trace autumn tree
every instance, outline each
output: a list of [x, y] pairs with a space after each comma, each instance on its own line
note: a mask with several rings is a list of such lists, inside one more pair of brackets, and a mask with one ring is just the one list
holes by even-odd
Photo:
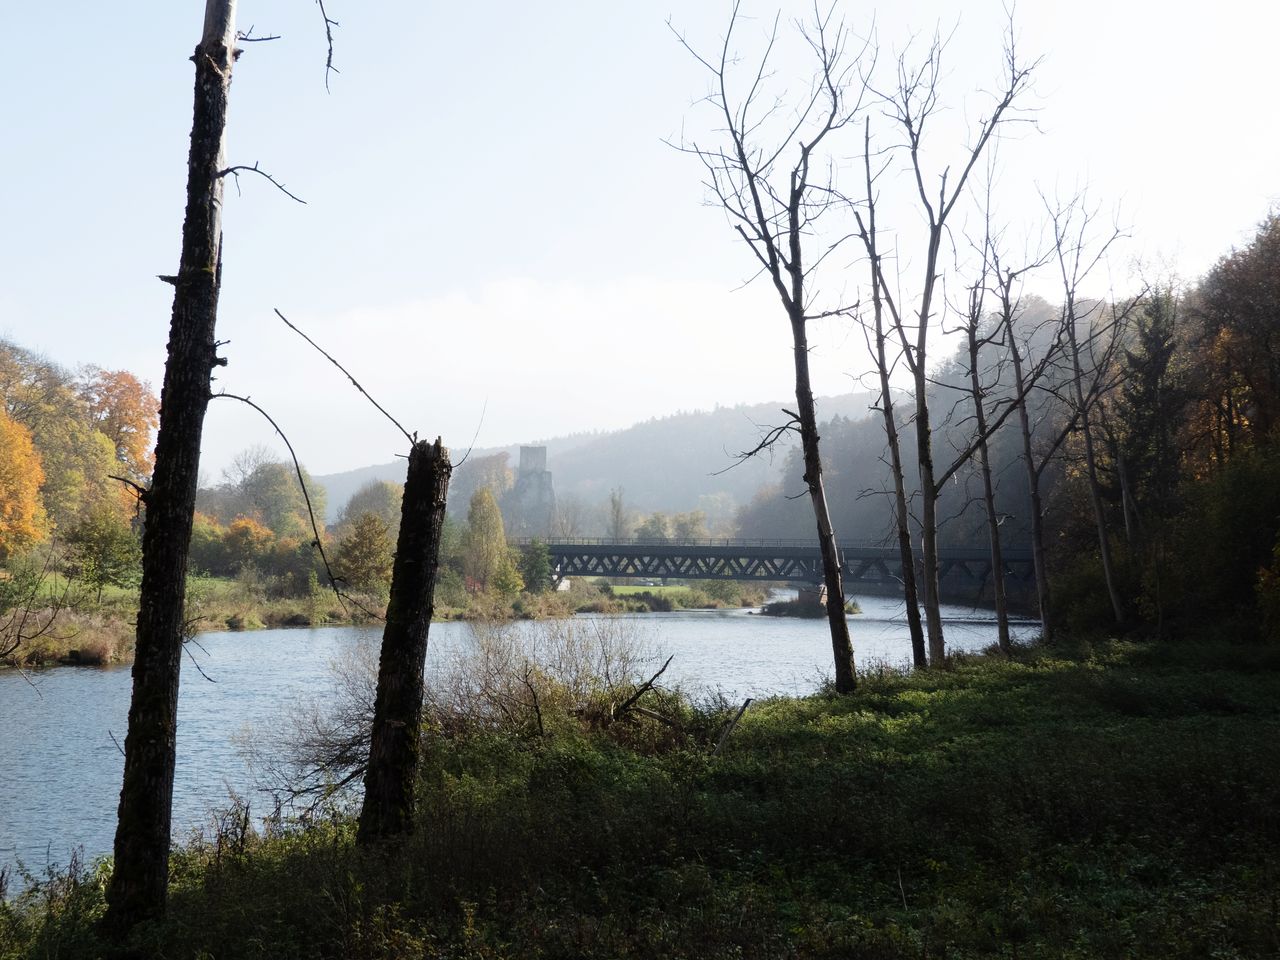
[[45, 517], [39, 494], [45, 475], [29, 431], [0, 408], [0, 563], [23, 551], [44, 536]]
[[127, 371], [108, 371], [97, 368], [88, 368], [81, 374], [80, 395], [87, 406], [90, 421], [114, 446], [116, 456], [130, 479], [139, 482], [149, 478], [153, 464], [152, 435], [158, 424], [159, 402], [152, 392], [150, 385]]
[[335, 573], [355, 589], [372, 594], [385, 594], [391, 577], [394, 546], [388, 525], [378, 513], [364, 511], [348, 523], [346, 533], [339, 542], [335, 558]]
[[56, 364], [6, 341], [0, 341], [0, 397], [9, 418], [27, 428], [45, 473], [39, 496], [52, 529], [67, 530], [97, 505], [108, 503], [124, 510], [124, 488], [109, 476], [120, 471], [112, 442], [94, 426], [72, 376]]
[[496, 500], [488, 487], [481, 487], [472, 495], [467, 516], [467, 528], [463, 540], [463, 568], [465, 576], [476, 585], [478, 589], [484, 590], [508, 562], [506, 541], [501, 513]]

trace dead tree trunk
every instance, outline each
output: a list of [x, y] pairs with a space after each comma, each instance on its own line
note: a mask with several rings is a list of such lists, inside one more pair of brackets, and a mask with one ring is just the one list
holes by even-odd
[[369, 757], [365, 778], [365, 792], [356, 841], [363, 846], [412, 832], [422, 719], [424, 670], [451, 463], [438, 438], [434, 444], [416, 442], [410, 452], [390, 595], [381, 653]]
[[[979, 338], [978, 327], [981, 321], [981, 295], [975, 289], [966, 326], [968, 343], [970, 383], [977, 437], [977, 460], [983, 484], [983, 497], [989, 533], [993, 588], [997, 620], [999, 649], [1006, 656], [1012, 655], [1003, 559], [999, 528], [1000, 524], [995, 505], [994, 488], [990, 463], [986, 403], [979, 367], [980, 347], [983, 341]], [[1006, 333], [1012, 339], [1012, 329]]]
[[895, 523], [903, 575], [904, 601], [912, 648], [913, 667], [924, 670], [928, 664], [923, 625], [921, 621], [914, 552], [912, 542], [900, 438], [892, 396], [884, 314], [887, 294], [882, 285], [882, 276], [876, 219], [876, 197], [871, 166], [870, 123], [868, 119], [864, 129], [864, 160], [867, 216], [865, 222], [860, 212], [855, 211], [860, 236], [868, 256], [872, 289], [873, 342], [881, 397], [880, 407], [884, 421], [894, 487]]
[[1050, 643], [1053, 638], [1053, 625], [1051, 599], [1047, 568], [1042, 497], [1040, 490], [1042, 471], [1037, 465], [1032, 446], [1032, 433], [1028, 408], [1028, 396], [1021, 386], [1025, 383], [1022, 355], [1015, 335], [1010, 328], [1010, 354], [1016, 382], [1022, 395], [1018, 401], [1019, 428], [1029, 491], [1032, 533], [1032, 552], [1042, 639]]
[[121, 933], [143, 920], [162, 916], [166, 905], [180, 659], [183, 641], [185, 580], [197, 485], [202, 430], [213, 368], [222, 362], [216, 355], [215, 327], [220, 282], [223, 143], [235, 42], [235, 0], [207, 0], [203, 36], [195, 52], [196, 75], [187, 200], [179, 272], [171, 280], [175, 288], [153, 479], [145, 495], [146, 515], [132, 695], [125, 747], [125, 763], [105, 926]]
[[801, 311], [792, 315], [797, 407], [805, 472], [804, 477], [814, 511], [827, 595], [826, 606], [833, 650], [836, 690], [841, 693], [853, 692], [856, 685], [853, 650], [845, 608], [845, 598], [842, 580], [841, 562], [825, 493], [814, 402], [810, 380], [808, 357], [809, 351], [806, 330], [806, 318]]

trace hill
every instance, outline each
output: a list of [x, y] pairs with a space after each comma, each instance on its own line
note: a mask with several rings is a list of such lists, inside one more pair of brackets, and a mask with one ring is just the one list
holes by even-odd
[[[643, 512], [681, 512], [698, 509], [724, 514], [747, 502], [761, 487], [778, 481], [792, 442], [788, 439], [777, 445], [772, 455], [765, 454], [736, 465], [736, 455], [755, 446], [768, 428], [784, 422], [783, 408], [792, 406], [794, 401], [780, 401], [681, 413], [653, 419], [616, 431], [558, 437], [536, 442], [547, 447], [547, 465], [553, 476], [557, 497], [589, 507], [604, 502], [612, 489], [623, 488], [628, 509]], [[314, 478], [327, 489], [330, 516], [334, 518], [356, 489], [373, 479], [403, 482], [406, 461], [399, 461]], [[872, 395], [864, 392], [817, 398], [820, 420], [842, 417], [855, 420], [865, 418]], [[513, 468], [518, 461], [519, 444], [472, 450], [471, 457], [477, 460], [508, 453]]]

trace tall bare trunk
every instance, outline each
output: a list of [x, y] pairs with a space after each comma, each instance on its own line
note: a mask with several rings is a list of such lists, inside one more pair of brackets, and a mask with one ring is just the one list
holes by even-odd
[[880, 405], [884, 421], [894, 487], [895, 522], [902, 569], [905, 607], [912, 648], [913, 666], [917, 669], [926, 669], [928, 662], [918, 596], [915, 559], [912, 541], [899, 435], [889, 379], [889, 363], [884, 319], [886, 294], [882, 286], [882, 268], [878, 246], [874, 181], [871, 167], [870, 120], [864, 124], [864, 167], [866, 179], [867, 217], [865, 222], [858, 216], [860, 234], [869, 258], [874, 324], [874, 342], [881, 397]]
[[968, 327], [971, 390], [974, 406], [976, 428], [978, 437], [977, 458], [983, 482], [983, 493], [989, 533], [994, 596], [997, 618], [999, 650], [1007, 656], [1012, 653], [1009, 625], [1004, 568], [999, 530], [999, 520], [996, 510], [987, 436], [987, 419], [983, 392], [978, 370], [979, 350], [976, 325], [978, 317], [971, 317]]
[[922, 581], [930, 664], [936, 668], [945, 664], [945, 640], [940, 612], [937, 501], [930, 418], [926, 393], [928, 384], [923, 365], [919, 365], [916, 380], [916, 420], [915, 424], [919, 462], [919, 476], [922, 495]]
[[451, 465], [439, 439], [433, 444], [416, 442], [410, 452], [389, 602], [381, 652], [365, 792], [357, 836], [360, 846], [412, 832], [422, 719], [424, 668]]
[[814, 511], [827, 594], [826, 606], [832, 642], [836, 691], [842, 693], [852, 692], [856, 686], [854, 656], [847, 618], [839, 552], [825, 494], [814, 401], [810, 380], [808, 357], [809, 349], [803, 314], [797, 311], [791, 318], [794, 346], [797, 409], [800, 422], [801, 439], [805, 470], [804, 477]]
[[[1040, 491], [1041, 472], [1036, 465], [1032, 445], [1032, 435], [1027, 407], [1027, 394], [1023, 391], [1017, 402], [1022, 449], [1029, 491], [1032, 528], [1032, 551], [1038, 606], [1042, 627], [1042, 637], [1047, 643], [1053, 639], [1053, 630], [1050, 588], [1047, 573], [1043, 518], [1043, 506]], [[1019, 391], [1025, 383], [1021, 356], [1014, 333], [1010, 330], [1010, 354]]]
[[142, 576], [123, 780], [105, 925], [115, 932], [124, 932], [140, 921], [162, 916], [166, 903], [176, 740], [177, 704], [184, 621], [185, 580], [198, 477], [201, 438], [213, 367], [217, 364], [215, 331], [221, 267], [221, 218], [223, 143], [235, 40], [235, 0], [207, 0], [203, 37], [193, 56], [196, 72], [187, 197], [180, 267], [176, 278], [153, 479], [145, 498], [146, 516], [142, 549]]
[[1093, 436], [1083, 390], [1083, 379], [1073, 302], [1068, 301], [1068, 334], [1073, 366], [1073, 389], [1084, 441], [1088, 484], [1099, 544], [1100, 556], [1106, 587], [1116, 623], [1124, 623], [1123, 608], [1115, 582], [1114, 570], [1105, 515], [1102, 501]]
[[[901, 443], [895, 420], [895, 412], [889, 387], [887, 369], [882, 360], [880, 365], [882, 407], [890, 456], [890, 464], [894, 485], [895, 523], [903, 576], [904, 602], [912, 648], [913, 666], [917, 669], [924, 669], [928, 664], [924, 632], [921, 619], [914, 553], [911, 538], [910, 521], [905, 490], [905, 480], [901, 454]], [[883, 345], [880, 352], [883, 358]]]

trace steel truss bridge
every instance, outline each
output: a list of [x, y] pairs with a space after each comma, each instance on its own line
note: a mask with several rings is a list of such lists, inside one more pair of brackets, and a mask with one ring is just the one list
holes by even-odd
[[[574, 538], [545, 540], [555, 578], [571, 577], [599, 577], [663, 579], [823, 582], [820, 549], [813, 540], [729, 539], [669, 540]], [[876, 544], [844, 543], [839, 548], [845, 582], [891, 586], [901, 584], [902, 564], [898, 549]], [[978, 588], [990, 579], [992, 566], [988, 550], [963, 548], [939, 550], [939, 577], [943, 588]], [[1030, 551], [1005, 550], [1003, 557], [1007, 582], [1015, 588], [1035, 583]]]

